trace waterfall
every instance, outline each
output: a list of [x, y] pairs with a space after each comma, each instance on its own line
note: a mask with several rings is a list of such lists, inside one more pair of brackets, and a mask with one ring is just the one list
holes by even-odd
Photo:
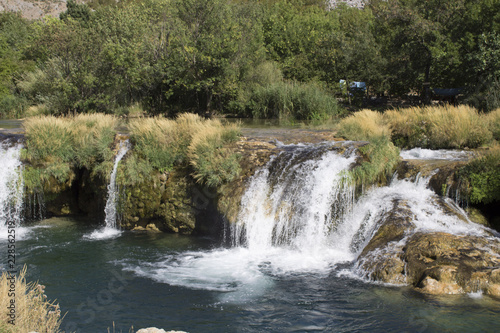
[[115, 237], [121, 233], [117, 225], [117, 203], [119, 196], [119, 192], [116, 183], [116, 177], [118, 165], [129, 149], [129, 140], [124, 141], [120, 142], [120, 147], [115, 159], [114, 165], [110, 177], [110, 181], [107, 187], [108, 195], [105, 208], [105, 225], [102, 229], [96, 230], [89, 235], [86, 235], [85, 238], [90, 239], [103, 239], [113, 237]]
[[108, 196], [105, 208], [105, 224], [106, 228], [110, 228], [115, 229], [117, 228], [116, 222], [117, 218], [117, 210], [118, 188], [116, 185], [116, 178], [117, 168], [119, 163], [129, 149], [129, 141], [127, 140], [120, 143], [120, 148], [115, 160], [114, 165], [112, 172], [110, 176], [110, 182], [107, 187]]
[[271, 160], [267, 167], [258, 171], [251, 181], [242, 199], [242, 206], [237, 222], [232, 228], [233, 245], [238, 246], [246, 246], [252, 250], [264, 250], [278, 246], [284, 247], [304, 253], [316, 254], [325, 253], [325, 249], [329, 247], [335, 248], [334, 231], [347, 212], [351, 209], [354, 202], [354, 189], [346, 179], [348, 168], [355, 162], [356, 156], [351, 149], [341, 154], [330, 145], [310, 146], [287, 146], [285, 150]]
[[20, 153], [22, 146], [21, 144], [10, 145], [6, 142], [0, 142], [0, 159], [2, 167], [0, 169], [0, 227], [2, 238], [8, 234], [6, 233], [8, 226], [13, 226], [18, 227], [22, 221], [23, 195], [24, 194], [23, 189], [24, 187], [22, 175], [22, 164], [20, 160]]
[[225, 291], [222, 301], [243, 302], [247, 299], [264, 294], [273, 284], [273, 279], [288, 276], [306, 275], [327, 276], [334, 272], [361, 277], [355, 269], [362, 251], [372, 238], [397, 201], [407, 208], [408, 218], [414, 226], [413, 232], [421, 231], [430, 232], [440, 231], [458, 234], [483, 234], [483, 227], [468, 222], [466, 216], [456, 207], [427, 188], [428, 179], [422, 177], [413, 181], [409, 179], [399, 180], [395, 176], [390, 185], [372, 188], [356, 199], [348, 175], [358, 156], [349, 143], [331, 143], [316, 145], [281, 145], [282, 152], [274, 157], [250, 179], [242, 199], [237, 222], [230, 225], [228, 234], [231, 247], [206, 251], [170, 252], [150, 262], [130, 263], [126, 260], [121, 262], [125, 269], [158, 282], [198, 289]]

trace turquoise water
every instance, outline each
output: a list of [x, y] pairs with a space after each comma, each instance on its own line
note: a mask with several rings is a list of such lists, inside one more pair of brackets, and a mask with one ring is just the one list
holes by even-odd
[[[53, 218], [19, 231], [16, 246], [18, 254], [17, 265], [28, 265], [28, 281], [36, 280], [45, 285], [49, 299], [56, 299], [65, 315], [62, 330], [81, 332], [105, 332], [115, 323], [115, 332], [129, 332], [129, 328], [157, 327], [195, 332], [477, 332], [496, 331], [500, 322], [500, 300], [481, 295], [432, 297], [420, 294], [406, 287], [383, 286], [364, 282], [341, 273], [350, 265], [339, 265], [320, 271], [279, 273], [269, 267], [269, 263], [249, 256], [245, 249], [223, 247], [214, 239], [165, 234], [153, 234], [125, 232], [114, 238], [95, 240], [88, 237], [102, 222], [90, 223], [84, 219]], [[6, 246], [5, 240], [0, 240], [0, 246]]]

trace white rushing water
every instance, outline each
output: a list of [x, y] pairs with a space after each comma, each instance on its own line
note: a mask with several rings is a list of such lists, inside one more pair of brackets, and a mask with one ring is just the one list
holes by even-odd
[[22, 175], [22, 164], [20, 160], [20, 152], [22, 148], [22, 144], [18, 144], [10, 145], [6, 142], [0, 142], [0, 165], [1, 163], [0, 173], [0, 239], [6, 239], [8, 234], [8, 225], [15, 226], [15, 232], [17, 240], [23, 236], [27, 230], [21, 226], [22, 219], [24, 187]]
[[333, 150], [302, 145], [284, 147], [286, 151], [275, 157], [252, 177], [241, 202], [241, 207], [237, 223], [231, 226], [232, 248], [199, 252], [169, 253], [149, 263], [139, 265], [126, 261], [120, 262], [126, 269], [159, 282], [191, 288], [224, 291], [222, 298], [226, 301], [240, 301], [263, 294], [273, 283], [273, 277], [293, 274], [309, 274], [322, 275], [329, 274], [339, 263], [355, 263], [360, 253], [373, 236], [385, 214], [393, 209], [395, 200], [403, 201], [411, 213], [409, 218], [416, 228], [412, 231], [440, 231], [457, 234], [485, 234], [483, 227], [469, 222], [464, 212], [451, 201], [439, 197], [427, 187], [427, 178], [416, 181], [394, 179], [389, 186], [371, 188], [355, 202], [353, 188], [345, 185], [346, 170], [356, 161], [355, 153], [340, 154]]
[[469, 151], [455, 150], [447, 150], [443, 149], [435, 150], [420, 148], [414, 148], [407, 150], [401, 150], [400, 156], [404, 159], [412, 159], [435, 160], [466, 160], [472, 157], [473, 153]]
[[118, 236], [121, 232], [117, 225], [117, 203], [119, 194], [119, 190], [116, 184], [116, 177], [118, 165], [129, 149], [129, 140], [121, 141], [119, 150], [116, 156], [112, 172], [110, 176], [110, 181], [107, 187], [108, 195], [105, 208], [105, 224], [104, 228], [99, 229], [85, 237], [91, 239], [105, 239]]

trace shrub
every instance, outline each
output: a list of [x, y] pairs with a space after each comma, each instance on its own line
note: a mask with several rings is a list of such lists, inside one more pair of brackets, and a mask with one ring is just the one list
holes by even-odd
[[[22, 333], [35, 331], [38, 332], [51, 332], [49, 333], [61, 332], [59, 329], [62, 320], [59, 305], [51, 302], [47, 301], [43, 286], [37, 283], [27, 283], [25, 277], [26, 267], [12, 281], [7, 273], [3, 272], [0, 279], [0, 306], [5, 310], [0, 313], [0, 331], [8, 333]], [[11, 298], [9, 292], [11, 281], [15, 283], [15, 289], [16, 313], [15, 326], [8, 323], [9, 318], [6, 310], [9, 304]]]
[[369, 141], [372, 137], [381, 137], [379, 136], [389, 137], [391, 132], [388, 126], [386, 125], [382, 114], [378, 112], [369, 110], [362, 110], [355, 113], [350, 116], [343, 119], [341, 121], [338, 125], [338, 134], [343, 137], [349, 140], [359, 141], [360, 140], [365, 140]]
[[472, 204], [481, 203], [487, 204], [495, 201], [500, 201], [500, 146], [496, 146], [490, 150], [485, 155], [470, 162], [459, 171], [459, 176], [462, 181], [462, 191], [464, 191]]

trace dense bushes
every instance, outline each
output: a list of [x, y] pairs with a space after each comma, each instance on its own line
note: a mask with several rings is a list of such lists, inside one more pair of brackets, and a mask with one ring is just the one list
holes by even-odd
[[[404, 96], [411, 92], [422, 92], [422, 84], [429, 81], [432, 87], [465, 87], [471, 104], [476, 102], [482, 110], [495, 108], [500, 71], [498, 25], [498, 2], [408, 1], [370, 1], [363, 10], [342, 6], [327, 10], [323, 1], [283, 1], [173, 0], [169, 1], [146, 0], [119, 2], [92, 2], [93, 11], [84, 4], [68, 3], [68, 10], [58, 19], [51, 18], [30, 22], [10, 13], [0, 13], [0, 116], [21, 116], [32, 106], [31, 112], [58, 114], [93, 112], [120, 113], [138, 102], [149, 114], [174, 116], [178, 113], [189, 111], [201, 114], [228, 113], [275, 117], [294, 116], [300, 119], [324, 119], [337, 112], [330, 94], [340, 93], [339, 80], [366, 82], [370, 93]], [[262, 71], [269, 75], [258, 75]]]
[[471, 203], [475, 204], [479, 203], [488, 204], [495, 201], [500, 201], [500, 147], [496, 146], [481, 157], [473, 160], [460, 170], [459, 175], [462, 181], [462, 191], [465, 192]]

